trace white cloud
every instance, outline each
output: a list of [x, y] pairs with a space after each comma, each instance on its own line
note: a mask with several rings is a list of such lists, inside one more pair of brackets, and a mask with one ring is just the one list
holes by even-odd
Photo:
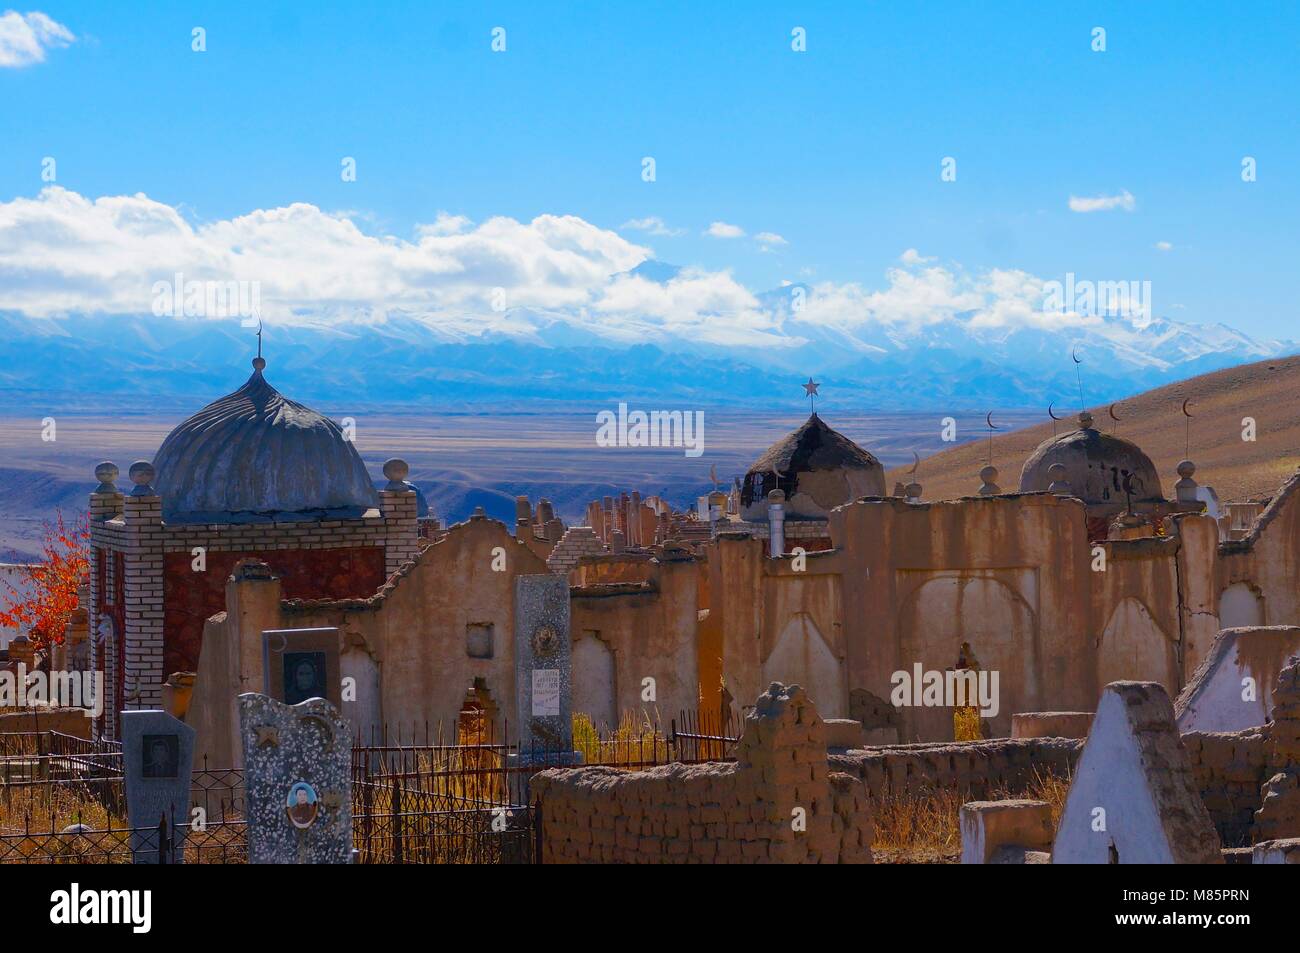
[[0, 14], [0, 68], [20, 68], [45, 61], [46, 50], [65, 47], [75, 41], [75, 37], [69, 29], [40, 11], [23, 14], [11, 10]]
[[787, 240], [780, 235], [776, 233], [768, 231], [758, 233], [754, 236], [756, 241], [762, 246], [764, 251], [768, 251], [776, 247], [784, 246], [788, 244]]
[[[467, 217], [448, 213], [444, 211], [439, 211], [433, 224], [417, 226], [417, 235], [422, 237], [429, 236], [443, 236], [459, 234], [474, 223]], [[353, 213], [349, 213], [343, 217], [358, 217]]]
[[1071, 195], [1069, 199], [1069, 207], [1072, 212], [1087, 213], [1120, 209], [1131, 212], [1135, 209], [1136, 205], [1135, 197], [1126, 190], [1116, 195], [1101, 195], [1093, 197], [1079, 197]]
[[914, 248], [909, 248], [904, 251], [900, 257], [900, 261], [906, 265], [915, 265], [933, 262], [936, 258], [923, 256]]
[[1154, 246], [1157, 250], [1164, 251], [1168, 251], [1172, 250], [1174, 246], [1169, 241], [1157, 241]]
[[720, 221], [713, 221], [704, 233], [707, 236], [716, 238], [731, 239], [744, 237], [746, 233], [743, 229], [738, 226]]
[[[35, 197], [0, 202], [0, 309], [39, 318], [71, 313], [118, 315], [151, 313], [155, 283], [183, 275], [185, 281], [257, 281], [264, 318], [286, 324], [365, 324], [404, 314], [461, 339], [493, 332], [541, 340], [550, 327], [572, 327], [595, 338], [628, 343], [645, 341], [786, 346], [802, 343], [800, 326], [837, 328], [866, 340], [873, 334], [913, 334], [948, 320], [996, 333], [1023, 328], [1049, 329], [1086, 324], [1095, 319], [1043, 311], [1043, 281], [1021, 270], [1002, 269], [970, 274], [959, 268], [925, 264], [922, 256], [887, 271], [881, 287], [824, 281], [812, 286], [798, 315], [791, 314], [784, 298], [757, 295], [727, 271], [685, 267], [663, 282], [631, 271], [651, 256], [649, 249], [574, 216], [541, 215], [526, 223], [498, 216], [477, 224], [444, 212], [406, 238], [363, 231], [353, 216], [299, 203], [206, 223], [191, 223], [175, 208], [142, 195], [91, 198], [51, 186]], [[496, 310], [497, 288], [504, 291], [505, 310]]]
[[632, 219], [619, 226], [619, 230], [629, 230], [642, 231], [655, 236], [676, 237], [685, 234], [685, 229], [672, 228], [661, 218], [657, 216], [649, 216], [641, 219]]

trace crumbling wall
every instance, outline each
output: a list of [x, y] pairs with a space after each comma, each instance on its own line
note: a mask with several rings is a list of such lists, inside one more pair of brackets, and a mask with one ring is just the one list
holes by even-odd
[[1224, 846], [1248, 846], [1255, 813], [1261, 805], [1261, 787], [1269, 776], [1265, 731], [1257, 728], [1233, 733], [1203, 732], [1186, 732], [1181, 735], [1201, 797]]
[[1083, 746], [1083, 739], [1031, 738], [1027, 739], [999, 739], [976, 742], [901, 745], [857, 750], [830, 757], [831, 768], [860, 778], [873, 798], [913, 796], [941, 789], [955, 789], [976, 799], [996, 793], [1023, 794], [1039, 775], [1068, 776]]
[[871, 825], [869, 799], [860, 781], [849, 775], [831, 773], [827, 765], [824, 725], [800, 687], [773, 684], [747, 716], [735, 763], [677, 764], [633, 772], [607, 767], [548, 770], [532, 781], [532, 794], [542, 805], [544, 863], [870, 863]]

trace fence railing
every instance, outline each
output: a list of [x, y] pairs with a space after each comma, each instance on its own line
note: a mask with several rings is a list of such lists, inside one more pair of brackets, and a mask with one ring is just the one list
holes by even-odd
[[[734, 759], [740, 732], [739, 717], [686, 712], [671, 721], [666, 731], [653, 721], [606, 731], [575, 732], [574, 744], [563, 748], [496, 741], [486, 720], [448, 744], [431, 731], [377, 729], [365, 745], [358, 736], [352, 750], [353, 843], [361, 863], [539, 863], [542, 837], [540, 809], [529, 793], [531, 777], [547, 768], [595, 763], [633, 771], [671, 763]], [[129, 863], [138, 855], [157, 863], [182, 858], [188, 863], [239, 863], [248, 861], [243, 770], [211, 767], [205, 759], [192, 773], [191, 814], [135, 829], [126, 825], [121, 745], [114, 742], [93, 742], [53, 732], [0, 733], [0, 863]]]

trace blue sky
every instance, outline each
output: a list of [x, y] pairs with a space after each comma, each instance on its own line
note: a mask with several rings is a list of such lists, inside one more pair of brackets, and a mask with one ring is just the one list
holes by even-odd
[[[39, 195], [42, 158], [57, 158], [57, 185], [90, 199], [144, 193], [197, 225], [302, 202], [348, 216], [366, 233], [409, 239], [442, 211], [480, 223], [494, 216], [572, 215], [605, 230], [654, 216], [679, 235], [618, 232], [663, 260], [731, 273], [754, 292], [791, 280], [885, 284], [885, 273], [909, 247], [955, 270], [1017, 269], [1049, 279], [1065, 275], [1152, 281], [1156, 312], [1181, 320], [1226, 322], [1258, 336], [1296, 336], [1290, 284], [1298, 252], [1300, 4], [1077, 3], [605, 4], [76, 3], [31, 1], [77, 37], [27, 66], [0, 69], [0, 203]], [[1132, 211], [1071, 212], [1069, 198], [1132, 195]], [[702, 234], [715, 221], [739, 227], [745, 238], [716, 238]], [[1258, 160], [1258, 182], [1241, 182], [1242, 157]], [[957, 182], [939, 181], [944, 156], [957, 159]], [[339, 179], [343, 156], [357, 158], [357, 181]], [[807, 29], [807, 53], [790, 50], [793, 27]], [[507, 52], [492, 53], [490, 30], [505, 27]], [[641, 181], [643, 156], [656, 159], [657, 181]], [[195, 26], [206, 29], [207, 52], [190, 50]], [[1106, 52], [1089, 48], [1096, 25], [1106, 29]], [[753, 238], [767, 231], [785, 244]]]

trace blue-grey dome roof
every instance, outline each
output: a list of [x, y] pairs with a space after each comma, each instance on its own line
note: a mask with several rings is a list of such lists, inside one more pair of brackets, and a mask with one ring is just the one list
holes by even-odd
[[254, 362], [255, 372], [240, 389], [208, 405], [171, 431], [153, 460], [164, 521], [182, 523], [232, 523], [357, 517], [379, 505], [378, 496], [359, 454], [337, 424], [316, 412], [281, 395], [263, 378], [261, 358]]

